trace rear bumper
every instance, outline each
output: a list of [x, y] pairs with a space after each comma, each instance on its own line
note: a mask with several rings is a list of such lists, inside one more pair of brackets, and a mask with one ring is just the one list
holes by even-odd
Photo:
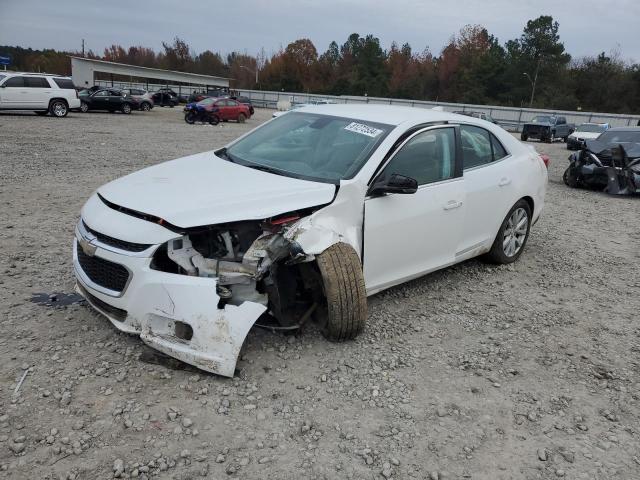
[[[252, 302], [245, 302], [238, 306], [227, 304], [218, 309], [219, 298], [216, 292], [216, 279], [196, 277], [162, 272], [151, 268], [151, 257], [158, 244], [143, 252], [125, 252], [101, 243], [87, 233], [80, 222], [76, 229], [76, 239], [73, 245], [73, 262], [78, 291], [93, 308], [108, 318], [117, 329], [127, 333], [138, 335], [148, 345], [169, 355], [206, 371], [229, 377], [233, 376], [238, 355], [245, 338], [255, 321], [267, 308], [263, 305]], [[123, 266], [130, 272], [130, 276], [122, 291], [111, 291], [91, 280], [80, 264], [78, 257], [78, 248], [92, 251], [94, 256]]]
[[76, 98], [73, 98], [68, 100], [69, 109], [79, 109], [81, 105], [81, 103], [80, 99]]

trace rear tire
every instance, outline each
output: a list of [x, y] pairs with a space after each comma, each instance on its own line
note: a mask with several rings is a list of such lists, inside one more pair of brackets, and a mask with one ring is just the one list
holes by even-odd
[[66, 102], [62, 100], [51, 100], [49, 107], [49, 111], [51, 115], [58, 118], [62, 118], [67, 116], [68, 112], [68, 106]]
[[188, 124], [193, 124], [195, 123], [196, 115], [192, 112], [187, 112], [185, 115], [185, 122]]
[[244, 123], [246, 120], [246, 116], [242, 113], [240, 113], [237, 119], [238, 123]]
[[366, 292], [361, 261], [354, 249], [346, 243], [336, 243], [317, 256], [317, 263], [322, 281], [324, 295], [327, 303], [317, 310], [316, 316], [323, 334], [328, 340], [335, 341], [349, 340], [355, 338], [364, 328], [367, 317], [367, 307]]
[[146, 102], [143, 102], [140, 107], [140, 110], [143, 111], [147, 112], [150, 111], [151, 107], [150, 103]]
[[529, 235], [531, 223], [531, 209], [527, 201], [520, 199], [509, 211], [501, 225], [490, 251], [484, 256], [489, 262], [499, 264], [507, 264], [515, 262], [523, 252]]

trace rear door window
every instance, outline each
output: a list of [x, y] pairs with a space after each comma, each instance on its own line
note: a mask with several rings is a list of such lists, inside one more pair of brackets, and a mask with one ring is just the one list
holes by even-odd
[[42, 77], [24, 77], [25, 86], [29, 88], [51, 88], [46, 78]]
[[463, 125], [460, 127], [463, 155], [463, 163], [464, 169], [468, 169], [490, 163], [493, 159], [490, 135], [488, 131], [479, 127], [468, 125]]

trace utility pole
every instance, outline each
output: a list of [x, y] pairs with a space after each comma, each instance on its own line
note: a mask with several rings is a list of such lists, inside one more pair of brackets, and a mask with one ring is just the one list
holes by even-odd
[[85, 55], [85, 41], [86, 40], [82, 39], [82, 56], [84, 59]]
[[531, 108], [533, 103], [538, 76], [542, 58], [539, 58], [536, 67], [533, 80], [531, 78], [529, 74], [525, 72], [523, 74], [530, 82], [532, 86], [531, 93], [530, 101], [529, 104], [529, 108]]

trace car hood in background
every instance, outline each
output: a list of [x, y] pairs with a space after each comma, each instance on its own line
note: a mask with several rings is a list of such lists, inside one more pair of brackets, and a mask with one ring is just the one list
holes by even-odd
[[336, 185], [297, 179], [256, 170], [216, 157], [213, 152], [205, 152], [152, 166], [113, 181], [99, 188], [98, 193], [109, 202], [129, 209], [159, 217], [176, 226], [186, 228], [244, 220], [264, 219], [286, 212], [330, 203], [335, 195]]
[[598, 137], [601, 133], [602, 132], [582, 132], [574, 131], [570, 136], [570, 137], [575, 138], [590, 139], [594, 139]]

